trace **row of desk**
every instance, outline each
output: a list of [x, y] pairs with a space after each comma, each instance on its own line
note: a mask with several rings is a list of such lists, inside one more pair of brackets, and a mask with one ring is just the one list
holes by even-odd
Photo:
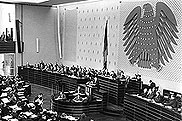
[[18, 67], [18, 74], [22, 76], [24, 80], [26, 80], [31, 83], [36, 84], [53, 89], [56, 89], [56, 87], [59, 87], [60, 91], [62, 88], [60, 87], [64, 87], [65, 90], [63, 91], [72, 91], [76, 89], [77, 88], [77, 84], [85, 84], [88, 80], [85, 78], [78, 78], [71, 76], [64, 75], [62, 74], [49, 72], [31, 68]]
[[182, 121], [182, 116], [178, 113], [176, 112], [166, 108], [159, 104], [151, 102], [142, 98], [142, 97], [134, 95], [126, 94], [125, 93], [124, 104], [124, 112], [127, 118], [133, 121]]
[[[30, 68], [25, 68], [19, 67], [18, 70], [18, 74], [23, 77], [23, 79], [28, 81], [31, 83], [40, 85], [46, 87], [53, 89], [52, 88], [56, 89], [56, 87], [60, 87], [60, 90], [61, 92], [63, 87], [65, 93], [66, 92], [67, 92], [76, 90], [78, 85], [80, 85], [85, 84], [88, 80], [85, 78], [78, 78], [65, 75], [61, 74], [43, 71]], [[68, 101], [57, 100], [53, 98], [52, 99], [52, 109], [60, 113], [67, 113], [76, 115], [80, 115], [83, 113], [100, 112], [104, 109], [106, 108], [107, 93], [104, 91], [93, 91], [93, 96], [98, 100], [91, 100], [90, 102], [84, 103], [75, 103]]]
[[[60, 74], [59, 73], [55, 73], [38, 70], [30, 68], [25, 68], [19, 67], [18, 72], [19, 75], [23, 76], [24, 80], [26, 80], [32, 83], [47, 87], [52, 89], [53, 88], [55, 89], [57, 85], [61, 91], [62, 87], [61, 89], [62, 86], [65, 90], [63, 91], [71, 91], [76, 89], [78, 84], [84, 84], [89, 80], [85, 78], [78, 78]], [[107, 102], [109, 102], [118, 105], [123, 105], [124, 96], [125, 90], [125, 80], [121, 81], [114, 80], [110, 78], [106, 78], [101, 76], [98, 76], [99, 87], [101, 92], [107, 92]]]
[[[130, 94], [125, 92], [131, 92], [126, 90], [125, 84], [125, 80], [121, 81], [117, 81], [112, 79], [100, 76], [98, 77], [99, 87], [99, 91], [95, 92], [93, 92], [93, 95], [99, 97], [103, 99], [102, 104], [102, 108], [106, 108], [108, 102], [117, 105], [123, 105], [124, 107], [124, 112], [127, 118], [128, 118], [133, 121], [163, 121], [181, 121], [182, 119], [180, 114], [166, 108], [160, 105], [147, 101], [144, 99]], [[64, 86], [66, 92], [67, 91], [74, 90], [76, 89], [78, 84], [83, 84], [87, 82], [87, 80], [83, 78], [75, 78], [60, 74], [57, 73], [47, 72], [42, 71], [29, 68], [25, 68], [19, 67], [18, 71], [19, 75], [23, 76], [24, 79], [27, 80], [32, 83], [41, 85], [47, 87], [52, 88], [52, 85], [57, 84]], [[95, 107], [99, 105], [97, 104], [92, 104], [89, 106], [82, 105], [80, 109], [82, 113], [84, 111], [88, 111], [89, 107]], [[55, 102], [54, 108], [64, 107], [66, 105], [64, 104], [59, 105], [61, 104]], [[135, 87], [137, 88], [133, 91], [132, 89], [132, 93], [137, 91], [138, 92], [139, 87]], [[73, 105], [74, 109], [76, 109], [81, 106]], [[71, 110], [72, 112], [76, 111], [77, 112], [79, 110]], [[140, 82], [139, 84], [136, 85], [140, 85]]]

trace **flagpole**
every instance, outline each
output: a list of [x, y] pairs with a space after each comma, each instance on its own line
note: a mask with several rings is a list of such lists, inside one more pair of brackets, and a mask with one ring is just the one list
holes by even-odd
[[104, 35], [104, 43], [103, 56], [103, 69], [106, 70], [107, 68], [107, 61], [108, 49], [108, 45], [107, 32], [108, 31], [107, 28], [108, 20], [106, 20], [105, 30]]

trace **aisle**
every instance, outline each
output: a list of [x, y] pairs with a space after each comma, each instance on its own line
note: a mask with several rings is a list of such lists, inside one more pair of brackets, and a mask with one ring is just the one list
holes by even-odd
[[50, 109], [50, 105], [51, 93], [51, 89], [41, 86], [35, 84], [31, 84], [31, 88], [32, 86], [31, 91], [31, 95], [29, 99], [31, 103], [32, 101], [33, 103], [34, 98], [40, 93], [43, 93], [44, 102], [43, 103], [43, 108], [48, 109]]
[[[44, 102], [43, 104], [43, 108], [48, 109], [50, 109], [50, 105], [51, 93], [51, 89], [43, 87], [44, 86], [40, 86], [35, 84], [31, 84], [32, 90], [31, 89], [32, 93], [29, 99], [31, 103], [32, 102], [33, 102], [34, 97], [36, 97], [39, 93], [43, 93]], [[95, 121], [126, 121], [125, 118], [114, 116], [110, 116], [105, 114], [99, 113], [95, 113], [93, 114], [89, 114], [89, 116], [86, 116], [90, 118], [88, 119], [93, 119]]]

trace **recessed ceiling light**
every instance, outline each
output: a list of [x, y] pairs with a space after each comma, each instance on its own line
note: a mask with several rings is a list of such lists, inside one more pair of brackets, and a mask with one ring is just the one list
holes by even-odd
[[0, 2], [6, 2], [19, 3], [23, 3], [21, 2], [28, 3], [39, 3], [48, 1], [50, 0], [0, 0]]

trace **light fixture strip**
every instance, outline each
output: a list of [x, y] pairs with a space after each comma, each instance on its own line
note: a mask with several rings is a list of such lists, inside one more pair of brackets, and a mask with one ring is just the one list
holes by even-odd
[[50, 0], [0, 0], [0, 2], [6, 2], [19, 3], [23, 3], [21, 2], [28, 3], [40, 3], [45, 2]]

